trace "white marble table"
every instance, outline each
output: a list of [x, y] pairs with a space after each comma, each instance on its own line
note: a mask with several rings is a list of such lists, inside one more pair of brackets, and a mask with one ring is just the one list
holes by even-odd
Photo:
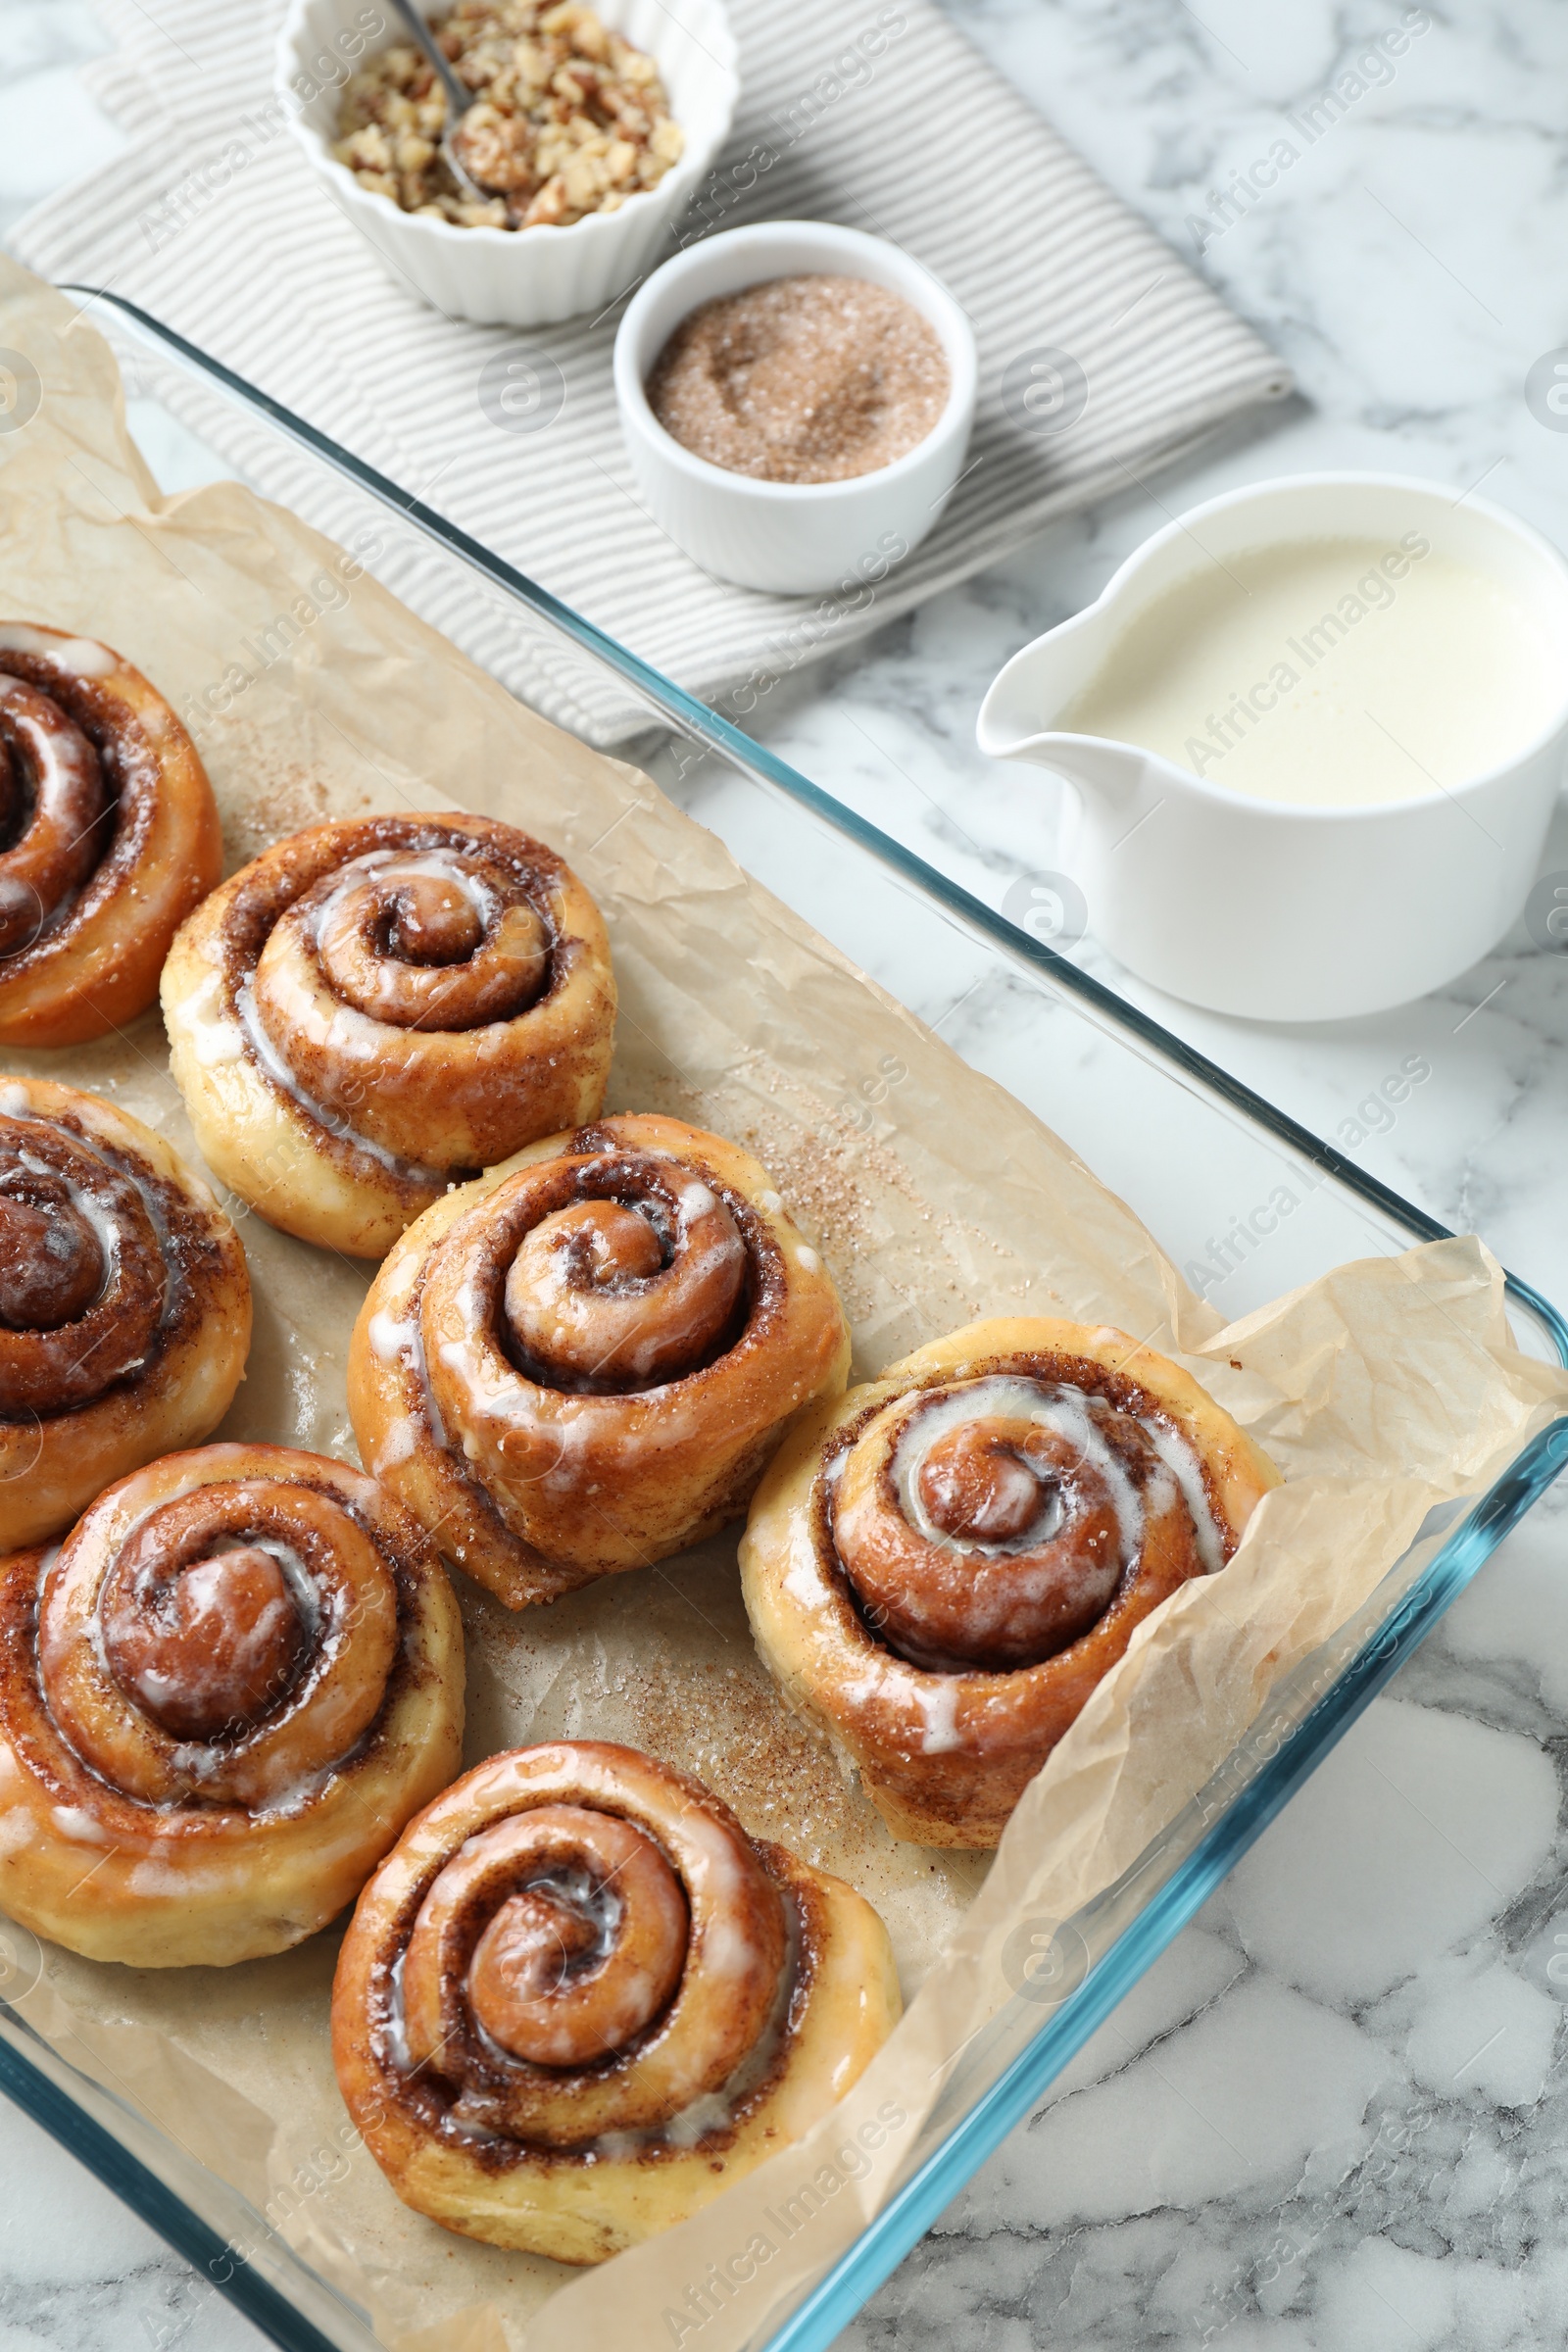
[[[857, 2351], [1138, 2352], [1219, 2343], [1230, 2352], [1494, 2352], [1560, 2341], [1568, 2331], [1568, 2094], [1558, 2063], [1568, 1946], [1558, 1758], [1568, 1757], [1568, 1596], [1561, 1509], [1548, 1501], [1502, 1549], [1424, 1650], [848, 2333]], [[1402, 12], [1310, 0], [952, 0], [954, 17], [1152, 222], [1289, 358], [1301, 398], [937, 603], [845, 661], [781, 686], [762, 725], [769, 741], [986, 898], [1054, 863], [1054, 808], [1040, 786], [983, 761], [971, 745], [977, 696], [1010, 650], [1086, 600], [1165, 511], [1266, 472], [1364, 463], [1479, 485], [1568, 545], [1568, 439], [1533, 415], [1523, 390], [1530, 364], [1568, 337], [1560, 257], [1568, 246], [1560, 112], [1568, 19], [1550, 0], [1433, 16], [1383, 86], [1371, 86], [1222, 234], [1212, 201]], [[1518, 1272], [1568, 1300], [1568, 1232], [1556, 1180], [1568, 1128], [1568, 968], [1519, 935], [1441, 997], [1373, 1020], [1281, 1033], [1155, 1001], [1084, 944], [1085, 962], [1450, 1224], [1480, 1230]], [[252, 2346], [262, 2339], [31, 2125], [0, 2103], [0, 2346]], [[115, 139], [71, 78], [100, 38], [82, 0], [0, 0], [0, 232], [33, 200], [113, 151]], [[1434, 1071], [1392, 1127], [1356, 1143], [1356, 1104], [1411, 1052]], [[983, 157], [961, 201], [985, 201]], [[1568, 868], [1568, 819], [1547, 861]]]

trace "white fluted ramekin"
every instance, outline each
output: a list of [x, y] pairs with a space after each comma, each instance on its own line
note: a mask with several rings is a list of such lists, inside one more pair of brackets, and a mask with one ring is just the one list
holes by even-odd
[[[603, 309], [634, 282], [710, 170], [727, 134], [739, 91], [735, 44], [721, 0], [593, 0], [602, 21], [655, 59], [686, 148], [658, 186], [632, 197], [615, 213], [590, 215], [571, 226], [514, 230], [466, 226], [404, 213], [389, 199], [369, 192], [332, 156], [342, 86], [365, 58], [398, 39], [396, 18], [360, 0], [292, 0], [276, 51], [276, 88], [292, 128], [326, 195], [357, 226], [391, 274], [444, 313], [479, 323], [535, 326]], [[383, 28], [366, 33], [367, 19], [378, 17]], [[428, 15], [442, 0], [419, 0]]]
[[[638, 489], [655, 521], [705, 569], [740, 585], [772, 593], [806, 594], [876, 583], [934, 528], [963, 466], [977, 400], [977, 357], [972, 329], [961, 306], [928, 270], [890, 240], [831, 222], [776, 220], [718, 233], [684, 249], [655, 271], [625, 311], [614, 347], [614, 382], [624, 441]], [[645, 386], [659, 354], [678, 323], [701, 304], [781, 276], [817, 272], [852, 276], [883, 286], [911, 303], [935, 327], [949, 363], [950, 392], [944, 411], [925, 439], [889, 465], [863, 474], [826, 482], [793, 483], [757, 478], [720, 467], [687, 450], [657, 421]]]

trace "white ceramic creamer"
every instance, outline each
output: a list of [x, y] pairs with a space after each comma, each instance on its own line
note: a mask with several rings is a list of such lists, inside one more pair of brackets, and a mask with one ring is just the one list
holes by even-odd
[[1072, 784], [1078, 805], [1061, 850], [1098, 938], [1135, 973], [1177, 996], [1218, 1010], [1282, 1021], [1344, 1017], [1406, 1002], [1456, 976], [1492, 948], [1520, 911], [1536, 873], [1568, 745], [1568, 564], [1545, 542], [1496, 506], [1419, 480], [1372, 474], [1287, 477], [1199, 506], [1144, 543], [1088, 610], [1029, 645], [1004, 667], [983, 702], [977, 732], [983, 751], [1050, 768]]

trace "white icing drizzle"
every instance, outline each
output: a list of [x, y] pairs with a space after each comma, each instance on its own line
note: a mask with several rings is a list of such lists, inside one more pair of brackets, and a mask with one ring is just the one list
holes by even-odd
[[220, 1067], [246, 1058], [246, 1038], [238, 1022], [229, 1016], [221, 973], [209, 973], [182, 1006], [182, 1020], [188, 1024], [192, 1053], [203, 1067]]
[[[220, 1609], [223, 1604], [223, 1552], [269, 1552], [282, 1571], [306, 1637], [306, 1671], [288, 1688], [286, 1704], [292, 1707], [305, 1688], [318, 1681], [342, 1631], [331, 1624], [322, 1638], [322, 1602], [300, 1553], [274, 1536], [220, 1536], [206, 1557], [190, 1564], [180, 1580], [192, 1589], [195, 1601]], [[174, 1761], [196, 1781], [205, 1781], [228, 1761], [229, 1749], [206, 1740], [182, 1740], [174, 1752]], [[248, 1645], [265, 1652], [273, 1625], [270, 1610], [255, 1620]], [[301, 1790], [296, 1785], [270, 1811], [283, 1814], [300, 1808]], [[180, 1689], [194, 1689], [187, 1662]], [[275, 1707], [267, 1707], [264, 1723], [275, 1720]], [[323, 1776], [309, 1773], [306, 1778], [318, 1788]], [[148, 1675], [148, 1681], [158, 1690], [158, 1675]]]
[[248, 973], [235, 990], [233, 1000], [235, 1013], [249, 1051], [266, 1076], [318, 1127], [400, 1178], [426, 1187], [443, 1187], [446, 1182], [445, 1173], [407, 1159], [360, 1133], [347, 1119], [318, 1102], [301, 1085], [269, 1037], [255, 1010], [252, 976]]
[[1018, 1536], [995, 1544], [948, 1534], [931, 1519], [918, 1493], [917, 1475], [933, 1445], [952, 1430], [990, 1417], [1029, 1421], [1043, 1426], [1071, 1446], [1081, 1460], [1104, 1479], [1116, 1516], [1122, 1560], [1135, 1557], [1144, 1534], [1144, 1508], [1138, 1490], [1097, 1427], [1085, 1394], [1010, 1375], [982, 1379], [914, 1412], [898, 1441], [890, 1469], [903, 1516], [932, 1546], [992, 1556], [1024, 1553], [1051, 1540], [1060, 1520], [1061, 1506], [1053, 1482], [1044, 1483], [1041, 1516]]
[[[594, 1941], [582, 1954], [573, 1956], [566, 1981], [591, 1974], [609, 1958], [614, 1947], [624, 1916], [625, 1904], [612, 1884], [579, 1867], [561, 1867], [518, 1882], [515, 1892], [540, 1890], [555, 1897], [592, 1926]], [[515, 2062], [488, 2032], [476, 2014], [470, 2020], [476, 2040], [494, 2062], [504, 2067]], [[656, 1980], [652, 1967], [641, 1973], [649, 1984]], [[468, 2118], [469, 2128], [487, 2131]]]
[[389, 1993], [385, 2029], [388, 2051], [392, 2064], [401, 2075], [408, 2076], [413, 2072], [412, 2057], [407, 2040], [404, 1984], [406, 1949], [400, 1949], [392, 1963], [389, 1975]]
[[[68, 1202], [92, 1231], [99, 1247], [104, 1272], [98, 1296], [102, 1297], [117, 1282], [120, 1266], [122, 1235], [120, 1219], [83, 1188], [68, 1181], [65, 1188]], [[23, 1166], [43, 1173], [42, 1165], [24, 1152], [20, 1155]]]
[[35, 1834], [32, 1814], [24, 1807], [19, 1806], [0, 1813], [0, 1858], [21, 1850], [32, 1842]]
[[[332, 887], [313, 910], [308, 933], [311, 949], [319, 952], [322, 935], [344, 898], [395, 863], [408, 875], [428, 877], [446, 883], [461, 895], [479, 922], [483, 939], [492, 936], [503, 910], [495, 892], [482, 876], [465, 869], [457, 850], [436, 846], [417, 853], [389, 849], [372, 850], [345, 863], [334, 879]], [[346, 1035], [336, 1040], [352, 1053], [356, 1041]], [[397, 1002], [390, 985], [385, 996], [389, 1006]]]
[[437, 844], [422, 851], [375, 848], [345, 863], [338, 871], [332, 886], [315, 909], [310, 933], [315, 946], [344, 896], [390, 864], [399, 864], [408, 873], [431, 877], [451, 884], [466, 901], [487, 930], [500, 912], [497, 896], [482, 876], [466, 868], [457, 850]]
[[[750, 1978], [765, 1954], [745, 1925], [750, 1887], [746, 1857], [737, 1853], [731, 1832], [695, 1808], [682, 1820], [681, 1864], [691, 1909], [693, 1947], [688, 1965], [699, 1957], [713, 2004], [722, 2010], [730, 1998], [730, 1985]], [[703, 2094], [663, 2124], [634, 2134], [612, 2133], [591, 2143], [591, 2157], [667, 2137], [677, 2145], [692, 2145], [732, 2120], [734, 2107], [765, 2077], [774, 2060], [799, 1968], [800, 1929], [791, 1898], [784, 1889], [786, 1951], [767, 2025], [757, 2043], [718, 2091]], [[546, 1871], [526, 1884], [555, 1887], [596, 1927], [595, 1946], [582, 1967], [588, 1972], [612, 1952], [623, 1918], [623, 1903], [612, 1886], [580, 1869]], [[394, 2063], [405, 2076], [413, 2072], [406, 2038], [402, 1954], [391, 1968], [386, 2047]], [[465, 2107], [465, 2094], [459, 2095], [442, 2128], [497, 2137]], [[496, 2063], [512, 2063], [474, 2017], [471, 2030]]]
[[923, 1675], [909, 1685], [923, 1715], [925, 1726], [920, 1744], [922, 1753], [929, 1755], [955, 1751], [967, 1744], [957, 1727], [957, 1707], [959, 1695], [959, 1678], [955, 1675], [938, 1677]]
[[477, 2144], [492, 2143], [506, 2139], [507, 2134], [480, 2123], [465, 2110], [461, 2095], [443, 2118], [443, 2129], [445, 2132], [460, 2139]]
[[380, 1363], [396, 1362], [408, 1349], [414, 1335], [414, 1326], [409, 1319], [382, 1307], [370, 1317], [367, 1329], [367, 1336], [372, 1352]]
[[793, 1890], [780, 1887], [786, 1932], [785, 1955], [769, 2015], [760, 2034], [725, 2082], [714, 2090], [701, 2094], [662, 2124], [642, 2131], [606, 2133], [591, 2143], [591, 2154], [604, 2161], [626, 2160], [650, 2144], [661, 2143], [683, 2149], [693, 2149], [710, 2134], [731, 2128], [739, 2112], [773, 2070], [787, 2029], [790, 2004], [800, 1973], [804, 1930]]
[[[578, 2152], [590, 2163], [628, 2160], [653, 2143], [688, 2149], [732, 2125], [738, 2112], [772, 2072], [787, 2029], [790, 2005], [800, 1972], [804, 1929], [792, 1889], [779, 1888], [786, 1928], [785, 1954], [768, 2018], [758, 2039], [719, 2088], [700, 2095], [662, 2123], [638, 2131], [602, 2133]], [[579, 1966], [585, 1974], [610, 1955], [624, 1910], [612, 1887], [580, 1870], [559, 1870], [527, 1883], [557, 1889], [596, 1925], [596, 1944]], [[404, 1983], [406, 1950], [400, 1950], [390, 1966], [383, 2033], [386, 2056], [394, 2070], [407, 2081], [416, 2072], [407, 2038]], [[461, 2093], [442, 2118], [442, 2132], [479, 2143], [507, 2140], [511, 2135], [480, 2123], [466, 2107]], [[715, 1827], [697, 1840], [707, 1848], [697, 1864], [696, 1884], [710, 1872], [738, 1882], [739, 1874], [726, 1838]], [[706, 1948], [711, 1965], [716, 1948], [721, 1968], [742, 1970], [753, 1947], [743, 1931], [735, 1928], [731, 1944], [716, 1938], [710, 1926]], [[513, 2062], [474, 2018], [473, 2033], [492, 2060], [504, 2066]]]
[[80, 1807], [58, 1805], [51, 1808], [51, 1817], [59, 1834], [70, 1841], [91, 1844], [108, 1843], [108, 1833], [89, 1811]]
[[704, 1952], [715, 1973], [743, 1976], [755, 1965], [760, 1953], [739, 1923], [744, 1914], [751, 1884], [745, 1863], [736, 1850], [731, 1831], [694, 1807], [683, 1820], [683, 1864], [690, 1883], [695, 1917], [700, 1905], [710, 1905]]
[[1143, 1419], [1140, 1423], [1170, 1473], [1187, 1503], [1200, 1559], [1206, 1573], [1214, 1574], [1225, 1565], [1224, 1544], [1192, 1446], [1174, 1429], [1153, 1419]]
[[[104, 1273], [88, 1310], [113, 1287], [119, 1272], [122, 1233], [119, 1219], [82, 1187], [67, 1179], [63, 1186], [69, 1205], [92, 1231], [98, 1246]], [[59, 1174], [44, 1161], [24, 1149], [17, 1155], [19, 1167], [31, 1175], [57, 1179]], [[20, 1107], [5, 1112], [13, 1117], [29, 1115], [24, 1094]], [[4, 1190], [6, 1179], [0, 1174], [0, 1191]], [[137, 1368], [136, 1363], [125, 1366], [127, 1372]]]
[[[476, 1414], [545, 1440], [556, 1447], [554, 1463], [538, 1482], [545, 1489], [571, 1490], [581, 1479], [575, 1456], [604, 1446], [608, 1439], [603, 1413], [606, 1397], [547, 1387], [518, 1372], [498, 1350], [489, 1333], [490, 1306], [471, 1274], [459, 1288], [456, 1300], [462, 1335], [440, 1342], [437, 1356], [470, 1397]], [[684, 1380], [680, 1377], [634, 1393], [639, 1405], [658, 1400], [662, 1438], [673, 1446], [698, 1436], [703, 1415], [700, 1401], [683, 1402]], [[438, 1408], [426, 1379], [422, 1349], [416, 1343], [415, 1367], [424, 1407], [438, 1444], [445, 1446]], [[477, 1443], [469, 1440], [466, 1450], [474, 1459]]]
[[[815, 1612], [824, 1601], [825, 1592], [812, 1527], [806, 1513], [798, 1512], [791, 1515], [787, 1555], [783, 1579], [786, 1590], [797, 1602], [808, 1611]], [[835, 1472], [842, 1472], [842, 1456], [833, 1467]]]
[[[695, 1178], [681, 1185], [676, 1195], [676, 1233], [674, 1249], [680, 1279], [697, 1291], [723, 1267], [745, 1261], [745, 1241], [734, 1223], [696, 1239], [692, 1228], [721, 1205], [715, 1194]], [[542, 1305], [547, 1305], [574, 1289], [571, 1255], [564, 1246], [534, 1257], [532, 1282]], [[651, 1328], [645, 1341], [623, 1342], [617, 1353], [617, 1367], [625, 1373], [628, 1390], [637, 1387], [657, 1361], [663, 1334]], [[629, 1290], [653, 1292], [662, 1284], [669, 1284], [678, 1271], [673, 1262], [647, 1276], [631, 1278], [624, 1287]], [[471, 1329], [480, 1310], [477, 1293], [469, 1283], [463, 1295], [466, 1319]], [[675, 1383], [665, 1380], [638, 1393], [645, 1396], [667, 1391]], [[647, 1218], [657, 1233], [663, 1219]], [[678, 1291], [665, 1291], [666, 1298], [679, 1296]]]
[[406, 1420], [395, 1425], [388, 1433], [371, 1466], [372, 1474], [378, 1478], [384, 1476], [387, 1471], [413, 1456], [416, 1449], [417, 1434], [412, 1421]]
[[[1146, 1500], [1107, 1442], [1100, 1421], [1114, 1407], [1084, 1391], [1001, 1373], [975, 1381], [914, 1413], [899, 1439], [890, 1467], [900, 1506], [908, 1524], [935, 1546], [990, 1556], [1018, 1555], [1050, 1542], [1061, 1519], [1061, 1504], [1053, 1480], [1044, 1482], [1041, 1516], [1021, 1534], [998, 1544], [950, 1535], [930, 1520], [917, 1489], [917, 1474], [933, 1444], [954, 1428], [988, 1417], [1029, 1420], [1048, 1428], [1072, 1446], [1079, 1459], [1104, 1481], [1115, 1512], [1122, 1561], [1135, 1559], [1142, 1544], [1146, 1518]], [[1224, 1564], [1223, 1544], [1193, 1447], [1179, 1431], [1153, 1415], [1132, 1415], [1151, 1442], [1187, 1504], [1200, 1560], [1209, 1574]], [[1169, 1505], [1169, 1491], [1152, 1482], [1148, 1499], [1157, 1511]]]
[[[168, 1224], [156, 1194], [148, 1189], [137, 1166], [105, 1150], [96, 1136], [69, 1130], [69, 1140], [107, 1170], [131, 1185], [152, 1227], [165, 1272], [164, 1296], [159, 1316], [160, 1332], [167, 1326], [180, 1290], [180, 1274]], [[69, 1203], [92, 1231], [100, 1250], [104, 1273], [91, 1306], [106, 1296], [118, 1279], [122, 1243], [122, 1229], [119, 1217], [89, 1191], [67, 1178], [64, 1187]], [[0, 1115], [29, 1120], [48, 1130], [54, 1124], [49, 1114], [35, 1108], [23, 1086], [0, 1089]], [[21, 1167], [34, 1175], [57, 1177], [59, 1172], [24, 1149], [17, 1153]], [[125, 1363], [118, 1377], [123, 1379], [142, 1367], [144, 1356]]]
[[[249, 1547], [265, 1551], [278, 1563], [304, 1630], [308, 1655], [320, 1639], [322, 1614], [318, 1593], [300, 1554], [282, 1541], [264, 1534], [248, 1539], [226, 1537], [219, 1541], [208, 1555], [183, 1571], [182, 1582], [198, 1606], [222, 1611], [222, 1558], [225, 1553]], [[197, 1780], [210, 1776], [226, 1757], [226, 1752], [205, 1742], [181, 1743], [175, 1752], [177, 1761]], [[258, 1618], [244, 1647], [265, 1656], [275, 1627], [271, 1609]], [[161, 1679], [149, 1670], [146, 1679], [156, 1694]], [[190, 1688], [188, 1665], [180, 1689]], [[279, 1600], [273, 1607], [279, 1611], [286, 1605]]]
[[38, 658], [59, 670], [81, 679], [100, 679], [113, 675], [118, 667], [116, 656], [101, 643], [83, 638], [59, 638], [26, 623], [0, 624], [0, 652], [17, 652]]
[[[347, 1628], [348, 1603], [340, 1597], [329, 1616], [303, 1557], [288, 1544], [264, 1532], [253, 1536], [222, 1535], [216, 1538], [210, 1554], [183, 1573], [216, 1580], [217, 1572], [211, 1565], [227, 1549], [263, 1548], [276, 1560], [291, 1589], [306, 1636], [306, 1663], [277, 1708], [269, 1711], [255, 1729], [269, 1729], [305, 1707], [339, 1652]], [[317, 1770], [306, 1772], [270, 1802], [250, 1808], [255, 1821], [284, 1819], [303, 1811], [343, 1768], [353, 1749]], [[218, 1742], [181, 1741], [172, 1748], [171, 1763], [196, 1784], [210, 1778], [231, 1759], [235, 1747]], [[143, 1510], [114, 1530], [114, 1549], [122, 1548], [156, 1512], [204, 1485], [194, 1477], [169, 1494], [158, 1494]], [[111, 1675], [101, 1615], [105, 1578], [86, 1629], [98, 1668]], [[59, 1547], [45, 1556], [40, 1573], [40, 1589]]]
[[220, 1874], [210, 1870], [202, 1870], [183, 1854], [177, 1866], [154, 1858], [136, 1862], [127, 1873], [126, 1885], [131, 1894], [187, 1900], [205, 1890], [221, 1885]]

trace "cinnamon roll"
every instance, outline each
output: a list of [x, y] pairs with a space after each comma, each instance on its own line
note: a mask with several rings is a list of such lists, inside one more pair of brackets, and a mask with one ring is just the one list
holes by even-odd
[[366, 1300], [349, 1349], [349, 1407], [364, 1461], [439, 1540], [448, 1556], [514, 1608], [550, 1598], [604, 1574], [645, 1565], [691, 1544], [740, 1514], [790, 1419], [813, 1398], [842, 1392], [850, 1359], [848, 1330], [831, 1275], [792, 1223], [765, 1170], [739, 1147], [666, 1117], [626, 1114], [542, 1142], [429, 1208], [388, 1256]]
[[107, 646], [52, 627], [0, 623], [0, 1042], [34, 1047], [63, 1047], [95, 1039], [146, 1010], [157, 995], [159, 972], [177, 926], [220, 876], [222, 848], [216, 806], [204, 766], [176, 714], [143, 676]]
[[612, 1055], [615, 994], [604, 922], [585, 889], [555, 854], [513, 827], [476, 816], [428, 814], [319, 825], [270, 849], [217, 891], [182, 928], [164, 970], [163, 999], [174, 1070], [204, 1155], [226, 1184], [281, 1229], [351, 1254], [377, 1257], [448, 1187], [535, 1140], [599, 1111]]
[[758, 1491], [740, 1551], [745, 1598], [760, 1651], [789, 1699], [830, 1733], [896, 1836], [935, 1845], [995, 1846], [1017, 1799], [1146, 1617], [1189, 1579], [1224, 1567], [1260, 1497], [1280, 1480], [1268, 1458], [1184, 1370], [1118, 1331], [1040, 1318], [976, 1323], [921, 1349], [802, 1423]]
[[162, 1458], [108, 1490], [56, 1550], [22, 1552], [0, 1566], [0, 1910], [75, 1952], [142, 1967], [230, 1963], [285, 1949], [321, 1927], [352, 1900], [410, 1817], [451, 1779], [461, 1760], [464, 1639], [454, 1594], [418, 1531], [361, 1472], [322, 1457], [270, 1446], [220, 1445]]
[[251, 1296], [243, 1250], [208, 1188], [143, 1123], [93, 1096], [39, 1079], [0, 1078], [0, 1552], [60, 1533], [105, 1486], [165, 1450], [201, 1441], [219, 1424], [242, 1376], [251, 1330]]
[[333, 2053], [343, 2099], [402, 2201], [462, 2234], [580, 2264], [599, 2261], [688, 2216], [807, 2130], [853, 2085], [899, 2018], [899, 1989], [886, 1932], [874, 1910], [846, 1884], [746, 1835], [729, 1810], [698, 1782], [625, 1746], [565, 1741], [499, 1755], [464, 1777], [411, 1825], [363, 1893], [339, 1958], [332, 2002]]

